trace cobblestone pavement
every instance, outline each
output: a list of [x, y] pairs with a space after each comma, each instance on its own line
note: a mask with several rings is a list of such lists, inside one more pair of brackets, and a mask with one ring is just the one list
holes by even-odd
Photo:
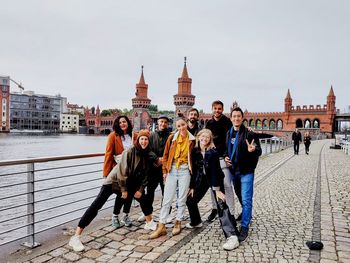
[[[206, 223], [201, 229], [190, 230], [184, 229], [179, 236], [170, 236], [171, 228], [168, 229], [168, 236], [164, 236], [154, 240], [147, 240], [150, 231], [143, 230], [143, 224], [137, 223], [136, 219], [139, 214], [139, 208], [133, 210], [134, 225], [129, 228], [123, 228], [116, 230], [109, 226], [109, 217], [104, 225], [93, 231], [84, 235], [83, 241], [86, 246], [86, 250], [79, 253], [73, 251], [67, 246], [68, 236], [64, 241], [48, 251], [37, 252], [39, 248], [25, 252], [29, 255], [14, 255], [8, 262], [86, 262], [195, 262], [350, 262], [350, 156], [344, 154], [340, 151], [329, 149], [330, 141], [311, 142], [310, 155], [302, 154], [303, 146], [300, 155], [294, 156], [291, 149], [286, 150], [261, 158], [256, 171], [252, 226], [248, 239], [233, 251], [227, 252], [223, 250], [224, 236], [217, 220], [210, 224]], [[306, 247], [305, 242], [312, 239], [317, 240], [321, 239], [325, 247], [321, 252], [312, 252]], [[211, 209], [211, 203], [208, 193], [200, 204], [200, 209], [204, 220]], [[155, 216], [159, 215], [159, 199], [155, 207]], [[236, 213], [240, 212], [240, 208], [237, 204]]]

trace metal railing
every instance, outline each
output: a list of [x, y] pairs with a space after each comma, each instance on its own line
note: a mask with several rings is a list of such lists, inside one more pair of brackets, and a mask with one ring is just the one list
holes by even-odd
[[[16, 241], [26, 239], [23, 245], [30, 247], [35, 247], [39, 245], [36, 241], [36, 235], [40, 233], [80, 218], [82, 214], [82, 210], [88, 208], [93, 198], [95, 198], [101, 186], [102, 175], [101, 177], [102, 159], [103, 153], [91, 154], [38, 158], [31, 158], [23, 160], [18, 160], [0, 161], [0, 246]], [[292, 145], [291, 141], [281, 138], [274, 137], [267, 139], [261, 139], [264, 156], [265, 155], [285, 149]], [[113, 206], [113, 197], [112, 196], [104, 207], [106, 209]]]
[[[97, 193], [101, 186], [101, 174], [102, 160], [103, 153], [90, 154], [28, 159], [22, 160], [18, 160], [0, 161], [0, 246], [16, 241], [27, 239], [23, 245], [30, 247], [35, 247], [41, 244], [36, 242], [35, 237], [37, 234], [64, 224], [81, 217], [81, 210], [85, 210], [90, 204], [92, 198], [95, 198]], [[103, 208], [106, 209], [113, 206], [112, 197]], [[71, 163], [73, 159], [75, 163]]]
[[341, 148], [345, 154], [350, 155], [350, 142], [346, 141], [343, 141], [341, 144]]

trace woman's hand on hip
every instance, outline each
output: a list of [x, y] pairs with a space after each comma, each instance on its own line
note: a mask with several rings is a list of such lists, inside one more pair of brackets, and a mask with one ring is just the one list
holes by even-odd
[[163, 174], [163, 180], [165, 183], [167, 176], [167, 174]]

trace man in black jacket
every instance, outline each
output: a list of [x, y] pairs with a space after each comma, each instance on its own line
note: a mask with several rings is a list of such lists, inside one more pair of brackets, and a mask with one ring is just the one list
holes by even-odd
[[292, 135], [292, 139], [294, 143], [294, 154], [297, 154], [298, 156], [299, 150], [299, 143], [302, 142], [302, 137], [300, 131], [296, 128]]
[[[205, 128], [209, 129], [213, 133], [214, 143], [215, 146], [220, 158], [220, 165], [225, 176], [224, 181], [224, 185], [227, 204], [232, 214], [234, 213], [234, 196], [232, 184], [232, 176], [224, 160], [224, 156], [226, 149], [226, 135], [228, 130], [232, 127], [232, 123], [228, 117], [223, 114], [224, 106], [221, 101], [217, 100], [212, 103], [212, 110], [213, 114], [212, 118], [207, 123]], [[212, 209], [211, 213], [208, 217], [209, 222], [213, 221], [216, 217], [217, 214], [216, 203], [214, 195], [212, 193], [211, 197], [212, 201]]]
[[231, 171], [234, 176], [234, 184], [240, 184], [241, 188], [242, 208], [242, 218], [240, 234], [238, 238], [240, 242], [244, 241], [247, 237], [252, 216], [253, 194], [254, 180], [254, 172], [260, 156], [262, 152], [257, 134], [247, 129], [243, 124], [243, 112], [238, 106], [231, 111], [231, 119], [233, 126], [229, 131], [226, 138], [227, 147], [227, 151], [225, 159], [226, 163], [231, 166]]

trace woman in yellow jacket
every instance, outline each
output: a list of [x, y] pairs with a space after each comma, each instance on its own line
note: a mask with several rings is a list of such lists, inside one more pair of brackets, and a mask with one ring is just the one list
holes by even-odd
[[157, 229], [150, 236], [151, 239], [167, 234], [165, 226], [167, 216], [168, 216], [170, 207], [175, 196], [177, 187], [178, 187], [178, 196], [177, 202], [178, 206], [175, 225], [171, 235], [178, 235], [181, 231], [181, 220], [183, 220], [186, 207], [186, 203], [191, 176], [192, 162], [191, 154], [192, 150], [195, 145], [195, 138], [187, 129], [187, 124], [185, 119], [181, 118], [176, 121], [177, 132], [173, 135], [170, 135], [166, 144], [163, 157], [163, 176], [165, 181], [164, 192], [161, 211], [160, 210], [159, 223]]

